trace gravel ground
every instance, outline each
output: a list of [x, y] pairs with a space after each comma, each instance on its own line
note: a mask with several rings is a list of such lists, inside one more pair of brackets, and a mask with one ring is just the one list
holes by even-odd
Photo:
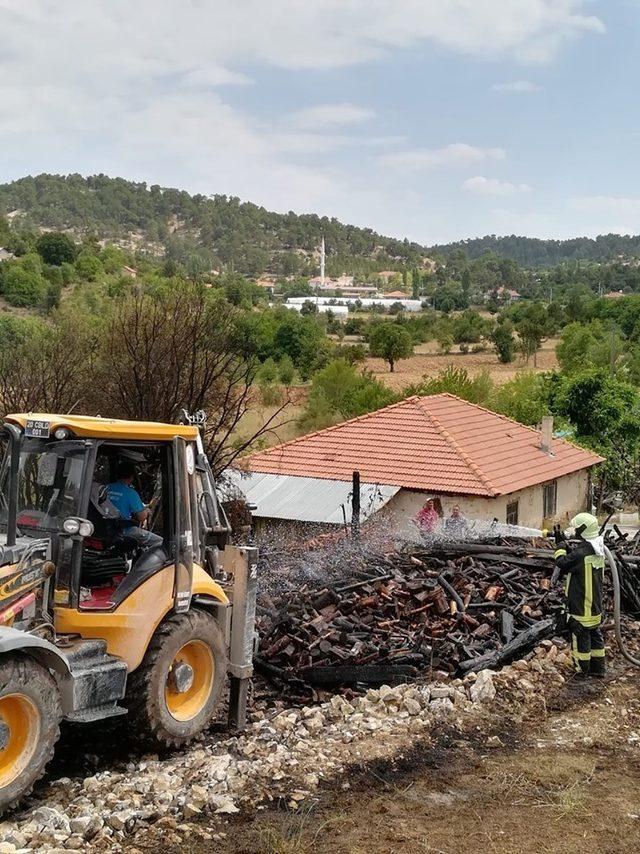
[[[385, 763], [417, 741], [428, 739], [444, 727], [485, 733], [490, 722], [508, 717], [516, 722], [566, 681], [569, 657], [563, 642], [547, 642], [540, 646], [530, 660], [518, 662], [496, 674], [484, 670], [465, 679], [427, 685], [385, 686], [349, 700], [337, 694], [322, 705], [263, 711], [242, 736], [224, 739], [212, 731], [183, 753], [141, 755], [113, 730], [111, 747], [97, 756], [78, 745], [73, 760], [66, 758], [67, 775], [53, 776], [39, 788], [23, 810], [0, 824], [0, 853], [18, 851], [128, 851], [193, 844], [194, 839], [223, 850], [227, 821], [277, 803], [293, 811], [304, 810], [317, 801], [319, 788], [339, 780], [352, 766], [379, 760]], [[88, 766], [99, 769], [87, 774]]]

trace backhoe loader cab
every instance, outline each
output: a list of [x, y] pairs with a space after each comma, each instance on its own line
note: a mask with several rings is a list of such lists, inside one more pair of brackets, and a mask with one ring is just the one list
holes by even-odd
[[[227, 545], [228, 525], [217, 496], [196, 421], [178, 425], [43, 414], [7, 415], [0, 434], [2, 461], [0, 472], [0, 811], [18, 802], [42, 775], [58, 738], [60, 721], [90, 722], [124, 713], [141, 738], [177, 746], [188, 742], [212, 721], [230, 674], [230, 722], [243, 726], [248, 682], [252, 672], [257, 550]], [[149, 509], [123, 518], [119, 473], [128, 471], [128, 484]]]

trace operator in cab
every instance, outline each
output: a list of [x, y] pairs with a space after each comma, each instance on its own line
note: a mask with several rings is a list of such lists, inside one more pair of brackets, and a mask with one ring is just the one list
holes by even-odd
[[124, 536], [135, 540], [139, 547], [146, 550], [163, 544], [162, 537], [140, 526], [148, 520], [151, 511], [149, 506], [145, 505], [133, 485], [135, 474], [135, 467], [131, 462], [121, 461], [117, 469], [117, 480], [107, 486], [107, 494], [109, 499], [118, 511], [122, 519], [131, 521], [131, 526], [124, 528], [122, 532]]
[[555, 534], [557, 546], [554, 556], [556, 565], [554, 576], [566, 577], [565, 586], [567, 629], [571, 632], [572, 652], [576, 673], [582, 676], [604, 677], [605, 673], [605, 649], [601, 626], [603, 615], [602, 595], [605, 563], [604, 543], [597, 518], [589, 513], [580, 513], [569, 522], [579, 543], [570, 551], [564, 534], [557, 529]]

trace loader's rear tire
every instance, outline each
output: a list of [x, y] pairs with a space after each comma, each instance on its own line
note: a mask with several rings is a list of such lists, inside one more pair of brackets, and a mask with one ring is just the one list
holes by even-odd
[[138, 737], [144, 741], [155, 740], [169, 746], [178, 746], [186, 743], [203, 730], [212, 719], [222, 696], [227, 670], [227, 659], [223, 635], [214, 617], [202, 610], [194, 609], [190, 613], [171, 616], [162, 623], [152, 638], [142, 663], [130, 676], [125, 701], [129, 711], [130, 722]]
[[14, 806], [30, 792], [35, 782], [43, 776], [47, 764], [53, 755], [55, 744], [59, 737], [59, 726], [62, 715], [58, 688], [55, 681], [48, 671], [27, 655], [18, 654], [0, 658], [0, 814]]

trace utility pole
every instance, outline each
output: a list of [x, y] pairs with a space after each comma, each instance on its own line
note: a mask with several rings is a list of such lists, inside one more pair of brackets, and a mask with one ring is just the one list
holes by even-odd
[[360, 534], [360, 513], [361, 507], [360, 503], [361, 499], [360, 488], [360, 475], [359, 471], [354, 471], [352, 477], [352, 509], [351, 528], [352, 538], [355, 540], [359, 540]]

